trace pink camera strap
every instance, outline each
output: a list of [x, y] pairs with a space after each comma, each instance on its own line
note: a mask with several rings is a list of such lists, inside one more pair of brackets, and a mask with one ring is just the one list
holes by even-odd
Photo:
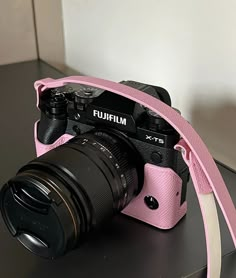
[[84, 76], [72, 76], [55, 80], [50, 78], [43, 79], [35, 82], [35, 86], [38, 98], [40, 93], [46, 89], [63, 86], [69, 83], [77, 83], [92, 86], [113, 92], [141, 104], [157, 113], [162, 117], [178, 131], [182, 138], [175, 148], [181, 151], [184, 159], [189, 167], [190, 172], [199, 202], [203, 219], [206, 238], [207, 251], [208, 271], [207, 278], [214, 278], [220, 277], [221, 265], [221, 244], [219, 224], [214, 196], [214, 194], [222, 211], [231, 234], [235, 246], [236, 248], [236, 213], [234, 205], [221, 175], [214, 161], [207, 148], [200, 137], [188, 122], [178, 113], [173, 109], [159, 100], [138, 90], [122, 84], [97, 78]]

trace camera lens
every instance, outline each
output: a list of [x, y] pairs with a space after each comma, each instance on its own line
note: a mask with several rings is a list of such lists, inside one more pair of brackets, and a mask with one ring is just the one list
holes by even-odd
[[98, 130], [75, 137], [65, 144], [48, 152], [32, 161], [22, 168], [1, 190], [1, 211], [5, 222], [12, 235], [18, 239], [28, 250], [40, 256], [48, 258], [55, 258], [63, 255], [78, 246], [90, 231], [100, 226], [115, 214], [123, 209], [141, 190], [143, 183], [143, 163], [132, 144], [121, 134], [111, 131]]

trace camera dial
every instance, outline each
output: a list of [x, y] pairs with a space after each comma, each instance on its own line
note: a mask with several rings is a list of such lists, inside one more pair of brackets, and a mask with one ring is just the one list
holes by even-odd
[[94, 87], [84, 87], [79, 89], [74, 92], [75, 96], [79, 98], [92, 99], [97, 97], [104, 91], [99, 89], [98, 89]]
[[[161, 130], [165, 130], [171, 127], [161, 116], [152, 110], [148, 108], [145, 108], [148, 118], [148, 126], [150, 130], [155, 130], [153, 131]], [[174, 110], [180, 114], [180, 111], [174, 108]]]
[[82, 110], [90, 103], [96, 98], [102, 94], [103, 90], [98, 89], [94, 87], [82, 87], [75, 90], [74, 89], [73, 95], [74, 93], [74, 98], [75, 104], [77, 109]]

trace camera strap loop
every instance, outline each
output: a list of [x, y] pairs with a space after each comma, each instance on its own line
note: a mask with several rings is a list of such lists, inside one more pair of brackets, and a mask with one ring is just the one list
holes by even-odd
[[229, 193], [222, 177], [214, 161], [207, 148], [198, 134], [187, 121], [172, 108], [161, 101], [143, 92], [119, 83], [97, 78], [84, 76], [72, 76], [54, 80], [49, 78], [41, 80], [35, 82], [38, 100], [41, 92], [48, 88], [53, 88], [63, 86], [69, 83], [75, 83], [92, 86], [112, 92], [141, 104], [157, 113], [176, 129], [183, 139], [176, 147], [183, 150], [183, 155], [185, 160], [189, 166], [194, 185], [201, 208], [206, 236], [208, 265], [208, 278], [216, 278], [220, 277], [221, 259], [220, 233], [217, 213], [213, 193], [217, 200], [222, 211], [232, 237], [235, 247], [236, 245], [236, 211]]
[[220, 277], [221, 267], [221, 242], [219, 224], [216, 206], [214, 197], [212, 189], [205, 174], [204, 173], [194, 154], [191, 151], [191, 150], [182, 138], [175, 147], [176, 150], [180, 150], [185, 161], [189, 168], [190, 173], [197, 195], [201, 211], [203, 218], [204, 225], [206, 238], [207, 251], [208, 271], [208, 277]]

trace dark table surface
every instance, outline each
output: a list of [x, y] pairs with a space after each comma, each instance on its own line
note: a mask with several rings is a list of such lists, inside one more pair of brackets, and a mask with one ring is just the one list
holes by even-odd
[[[206, 252], [203, 225], [197, 199], [191, 181], [188, 186], [187, 198], [188, 202], [188, 212], [186, 217], [173, 229], [169, 231], [162, 231], [122, 215], [115, 216], [109, 227], [94, 236], [79, 249], [72, 252], [66, 256], [55, 261], [44, 260], [33, 255], [26, 250], [15, 240], [10, 236], [0, 217], [0, 277], [13, 278], [53, 278], [78, 277], [82, 278], [93, 277], [111, 277], [115, 278], [126, 277], [145, 278], [170, 277], [205, 277], [206, 269]], [[0, 145], [0, 186], [16, 173], [17, 169], [35, 157], [35, 151], [33, 137], [33, 124], [40, 114], [35, 106], [36, 96], [33, 87], [33, 82], [38, 79], [46, 77], [59, 77], [63, 75], [43, 62], [33, 61], [3, 66], [0, 67], [0, 82], [1, 86], [0, 99], [0, 128], [1, 132]], [[226, 225], [220, 212], [220, 222], [222, 234], [223, 263], [222, 270], [222, 277], [236, 277], [236, 253]], [[219, 168], [231, 194], [236, 204], [236, 173], [224, 166], [219, 164]]]

